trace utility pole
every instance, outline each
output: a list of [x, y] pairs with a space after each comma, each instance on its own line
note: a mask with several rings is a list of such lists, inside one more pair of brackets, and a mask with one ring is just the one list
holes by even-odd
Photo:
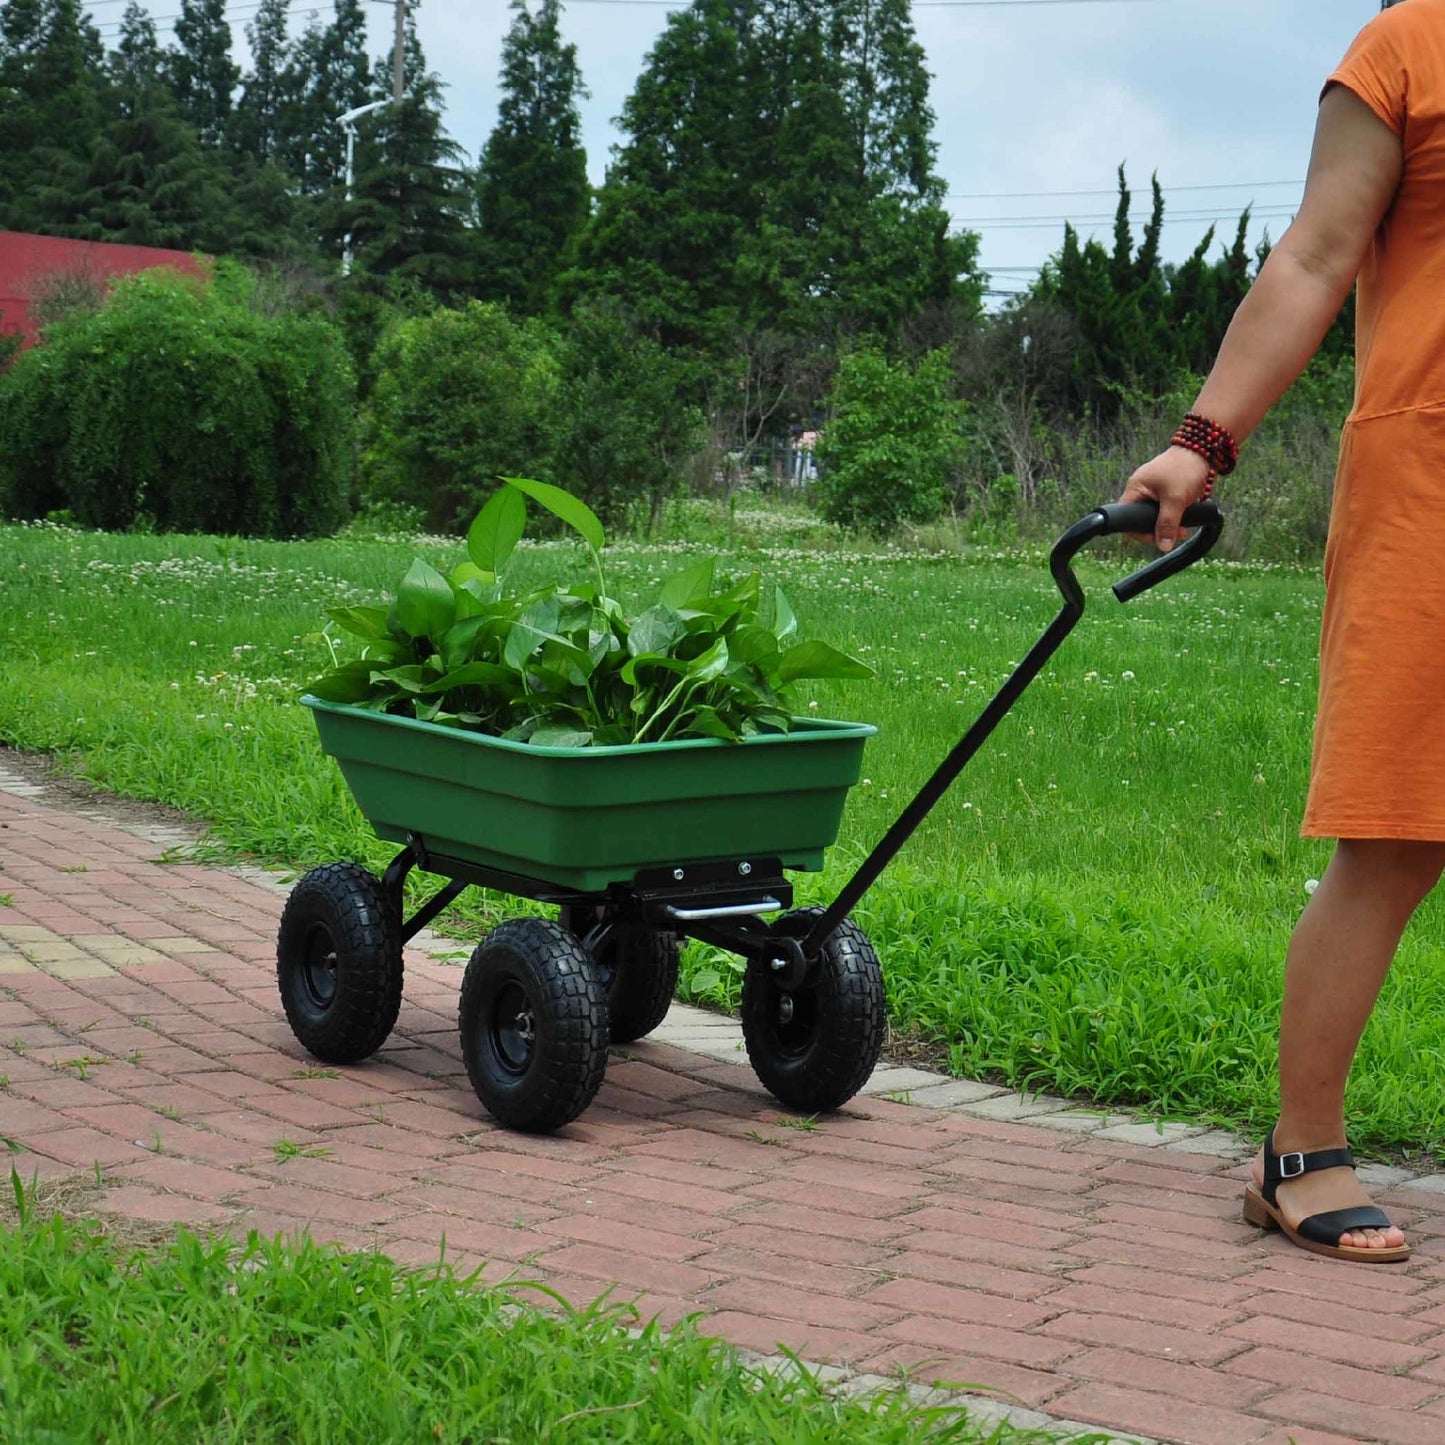
[[[400, 106], [403, 99], [404, 89], [404, 40], [405, 0], [395, 0], [395, 31], [393, 61], [393, 101]], [[1388, 4], [1392, 0], [1384, 0]]]

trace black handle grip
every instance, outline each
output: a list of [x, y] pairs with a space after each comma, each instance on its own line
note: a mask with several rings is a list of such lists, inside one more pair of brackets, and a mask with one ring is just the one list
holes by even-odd
[[[1115, 584], [1112, 590], [1121, 603], [1128, 603], [1168, 578], [1174, 576], [1202, 558], [1215, 546], [1223, 530], [1223, 518], [1216, 504], [1211, 500], [1196, 503], [1185, 511], [1181, 525], [1195, 529], [1189, 538], [1130, 576]], [[1112, 504], [1099, 509], [1105, 520], [1105, 535], [1128, 533], [1153, 534], [1157, 525], [1159, 505], [1153, 501], [1125, 504]]]

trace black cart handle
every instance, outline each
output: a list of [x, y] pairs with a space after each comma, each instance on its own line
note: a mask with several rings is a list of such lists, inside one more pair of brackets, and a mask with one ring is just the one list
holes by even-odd
[[[1158, 517], [1158, 504], [1154, 502], [1104, 505], [1075, 524], [1059, 540], [1051, 554], [1050, 569], [1065, 601], [1060, 613], [968, 731], [849, 880], [835, 900], [816, 919], [802, 945], [805, 956], [811, 960], [917, 828], [1079, 621], [1085, 611], [1084, 594], [1070, 564], [1078, 551], [1094, 538], [1124, 533], [1154, 533]], [[1182, 544], [1113, 586], [1121, 603], [1129, 601], [1202, 558], [1216, 544], [1224, 524], [1215, 502], [1196, 503], [1183, 514], [1182, 525], [1198, 529]]]
[[[1055, 579], [1069, 603], [1082, 607], [1082, 593], [1070, 565], [1075, 554], [1092, 539], [1121, 534], [1152, 534], [1157, 526], [1159, 507], [1155, 501], [1104, 505], [1071, 527], [1058, 541], [1049, 561]], [[1215, 502], [1201, 501], [1186, 509], [1180, 525], [1196, 529], [1183, 543], [1114, 585], [1112, 590], [1121, 603], [1127, 603], [1203, 558], [1216, 544], [1223, 530], [1223, 519]]]

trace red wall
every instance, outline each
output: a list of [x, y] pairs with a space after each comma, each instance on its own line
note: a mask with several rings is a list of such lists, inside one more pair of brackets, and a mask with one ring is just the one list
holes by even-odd
[[188, 274], [201, 274], [202, 265], [193, 253], [140, 246], [92, 242], [0, 231], [0, 334], [18, 331], [26, 332], [27, 344], [34, 339], [28, 305], [35, 285], [50, 274], [84, 272], [100, 280], [166, 265]]

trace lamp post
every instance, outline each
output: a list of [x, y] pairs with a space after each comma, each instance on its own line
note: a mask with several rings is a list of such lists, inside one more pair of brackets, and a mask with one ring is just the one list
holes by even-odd
[[[337, 117], [337, 122], [345, 129], [347, 141], [346, 168], [346, 202], [349, 208], [353, 193], [355, 122], [361, 117], [393, 103], [392, 98], [386, 98], [351, 110]], [[342, 276], [349, 276], [352, 263], [352, 236], [349, 228], [344, 239], [342, 265]]]

